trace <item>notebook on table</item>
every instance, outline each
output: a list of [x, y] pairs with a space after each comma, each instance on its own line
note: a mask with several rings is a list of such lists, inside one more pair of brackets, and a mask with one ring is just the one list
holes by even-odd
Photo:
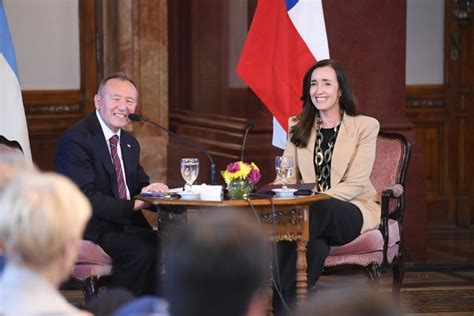
[[[288, 188], [292, 188], [298, 190], [297, 192], [305, 193], [302, 195], [309, 195], [314, 192], [312, 192], [314, 187], [315, 187], [315, 183], [302, 183], [298, 184], [288, 184], [287, 186]], [[257, 192], [259, 194], [269, 195], [273, 195], [274, 193], [272, 190], [281, 188], [283, 186], [280, 184], [266, 184], [258, 189]]]

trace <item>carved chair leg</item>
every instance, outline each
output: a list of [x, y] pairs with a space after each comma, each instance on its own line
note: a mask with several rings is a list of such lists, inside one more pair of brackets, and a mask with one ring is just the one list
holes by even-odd
[[83, 281], [83, 291], [85, 302], [86, 303], [90, 301], [90, 300], [98, 295], [99, 279], [97, 276], [90, 276]]
[[380, 269], [378, 264], [374, 263], [366, 267], [365, 266], [364, 273], [368, 279], [368, 283], [373, 286], [375, 286], [379, 284], [379, 279], [381, 274]]

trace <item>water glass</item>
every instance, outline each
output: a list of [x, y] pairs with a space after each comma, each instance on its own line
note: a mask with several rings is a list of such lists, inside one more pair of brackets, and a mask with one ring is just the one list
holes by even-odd
[[275, 166], [277, 175], [282, 181], [282, 190], [287, 190], [288, 188], [287, 186], [288, 180], [292, 175], [293, 174], [294, 166], [293, 157], [289, 156], [277, 156], [275, 159]]
[[192, 186], [194, 182], [197, 178], [199, 173], [199, 160], [196, 158], [182, 158], [181, 161], [181, 174], [186, 183], [185, 186], [185, 191], [188, 192], [192, 192]]

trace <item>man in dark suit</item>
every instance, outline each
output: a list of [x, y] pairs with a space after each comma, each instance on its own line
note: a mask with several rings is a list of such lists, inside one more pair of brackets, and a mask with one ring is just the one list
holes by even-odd
[[140, 210], [150, 205], [142, 201], [132, 199], [139, 192], [164, 192], [168, 190], [167, 186], [161, 183], [149, 184], [149, 178], [140, 164], [140, 147], [138, 142], [132, 135], [121, 129], [129, 123], [128, 115], [134, 112], [137, 106], [138, 94], [135, 83], [123, 73], [116, 73], [102, 80], [94, 100], [96, 111], [67, 130], [58, 143], [55, 158], [55, 166], [56, 170], [72, 179], [89, 199], [93, 208], [93, 216], [86, 228], [84, 238], [99, 244], [113, 259], [113, 275], [110, 283], [110, 287], [125, 287], [136, 295], [156, 293], [157, 288], [158, 252], [159, 241], [156, 233], [150, 228]]

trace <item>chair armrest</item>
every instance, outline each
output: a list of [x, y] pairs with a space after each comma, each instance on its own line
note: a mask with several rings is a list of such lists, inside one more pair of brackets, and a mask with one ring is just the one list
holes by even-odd
[[397, 199], [402, 197], [404, 192], [404, 187], [400, 184], [396, 184], [394, 185], [386, 188], [382, 191], [381, 196], [381, 219], [383, 222], [384, 218], [387, 222], [389, 217], [390, 199]]
[[390, 197], [394, 197], [397, 198], [404, 194], [404, 189], [403, 185], [399, 184], [395, 184], [395, 185], [389, 187], [384, 190], [384, 192], [389, 191], [386, 193], [390, 194]]
[[394, 185], [386, 188], [381, 194], [381, 221], [379, 229], [382, 234], [384, 241], [384, 247], [383, 251], [384, 255], [384, 263], [387, 259], [387, 254], [389, 235], [388, 220], [389, 222], [390, 214], [389, 210], [390, 208], [390, 200], [403, 198], [404, 189], [403, 185], [399, 184]]

